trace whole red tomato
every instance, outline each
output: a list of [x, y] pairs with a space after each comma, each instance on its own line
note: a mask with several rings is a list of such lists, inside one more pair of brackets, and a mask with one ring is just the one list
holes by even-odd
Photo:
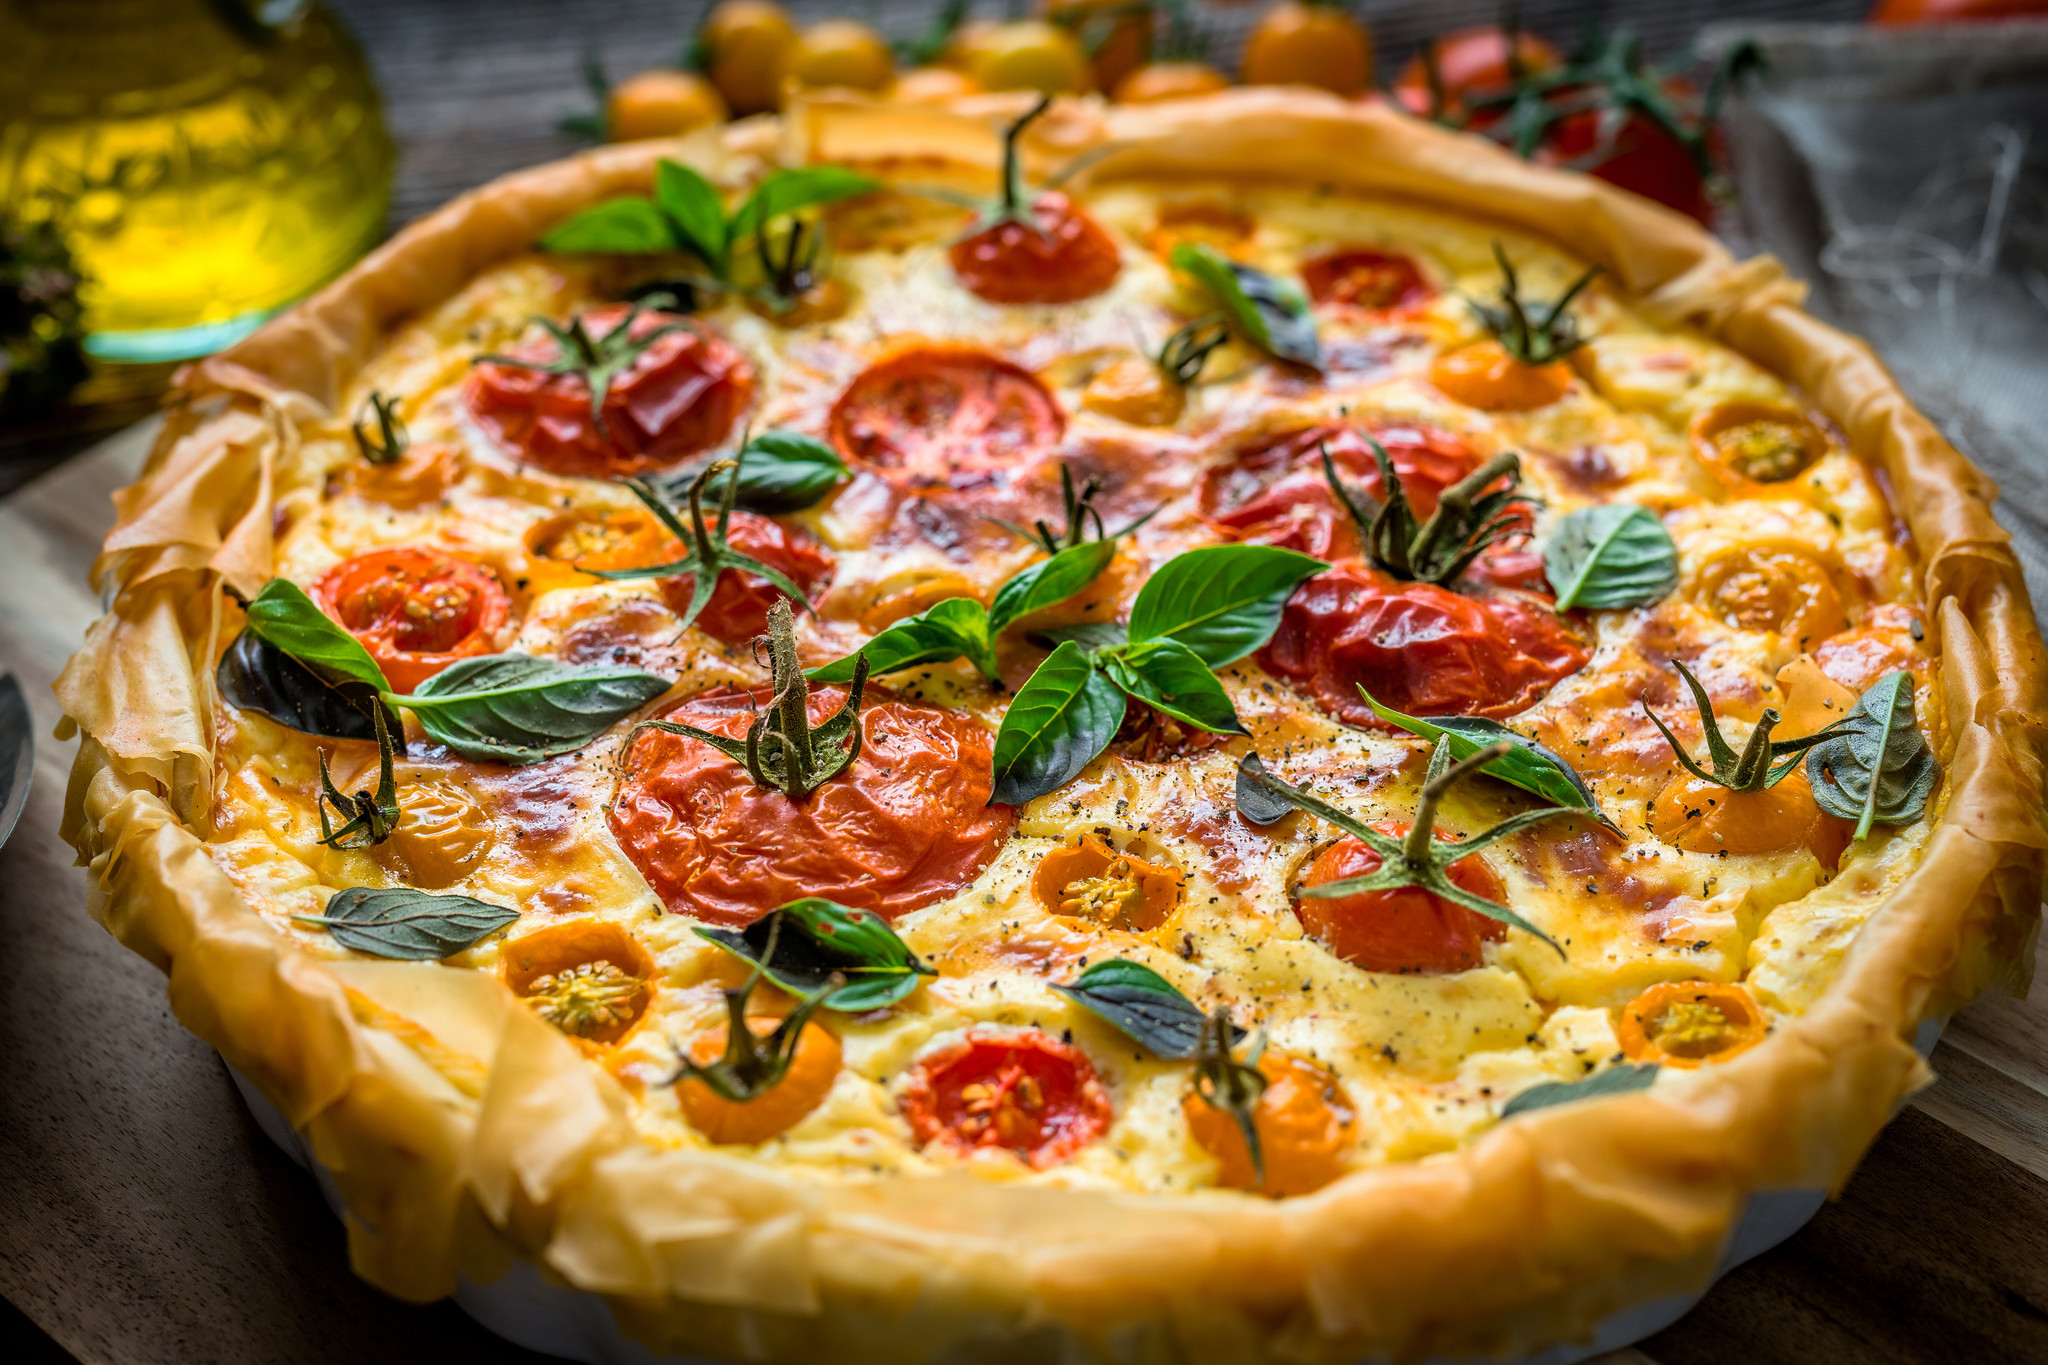
[[311, 600], [364, 644], [395, 692], [406, 693], [460, 659], [493, 653], [510, 611], [510, 598], [496, 574], [473, 561], [422, 547], [398, 547], [357, 556], [329, 570], [312, 586]]
[[1629, 114], [1614, 127], [1613, 116], [1597, 109], [1568, 114], [1553, 124], [1534, 159], [1541, 164], [1572, 167], [1706, 222], [1714, 210], [1700, 166], [1684, 144], [1642, 114]]
[[[764, 516], [734, 510], [728, 526], [728, 545], [785, 575], [812, 599], [831, 581], [834, 559], [816, 540]], [[725, 644], [739, 644], [765, 633], [769, 608], [785, 595], [766, 579], [751, 573], [729, 570], [720, 576], [708, 602], [694, 625]], [[687, 610], [694, 596], [693, 580], [685, 575], [661, 580], [664, 597], [679, 616]]]
[[[1506, 929], [1501, 923], [1420, 887], [1406, 887], [1331, 898], [1298, 897], [1295, 909], [1305, 931], [1341, 959], [1374, 972], [1443, 973], [1468, 970], [1482, 963], [1484, 942], [1503, 939]], [[1323, 851], [1312, 863], [1302, 885], [1312, 887], [1376, 872], [1383, 865], [1381, 856], [1361, 840], [1347, 835]], [[1499, 879], [1478, 856], [1452, 862], [1447, 874], [1453, 884], [1484, 899], [1500, 902], [1505, 892]], [[1409, 825], [1388, 821], [1374, 824], [1377, 831], [1400, 839], [1409, 833]]]
[[1879, 0], [1869, 15], [1870, 24], [1887, 26], [1916, 26], [1963, 22], [1977, 22], [2048, 16], [2048, 0]]
[[963, 239], [951, 247], [950, 260], [963, 285], [984, 300], [1009, 305], [1070, 303], [1099, 294], [1113, 283], [1121, 268], [1117, 244], [1099, 224], [1062, 192], [1050, 191], [1037, 195], [1028, 221], [1009, 218]]
[[1007, 1149], [1040, 1170], [1066, 1159], [1096, 1139], [1107, 1129], [1113, 1115], [1108, 1095], [1086, 1056], [1075, 1048], [1037, 1029], [974, 1032], [923, 1057], [912, 1070], [900, 1106], [919, 1144], [936, 1144], [962, 1154], [979, 1149]]

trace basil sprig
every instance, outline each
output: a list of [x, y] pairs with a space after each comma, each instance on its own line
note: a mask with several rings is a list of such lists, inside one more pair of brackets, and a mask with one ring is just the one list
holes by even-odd
[[1193, 277], [1228, 314], [1239, 333], [1250, 343], [1278, 359], [1320, 371], [1324, 358], [1309, 302], [1296, 284], [1236, 262], [1204, 243], [1183, 242], [1175, 246], [1169, 258], [1173, 267]]
[[1885, 675], [1864, 692], [1847, 718], [1821, 733], [1824, 739], [1806, 752], [1807, 775], [1817, 804], [1829, 814], [1856, 822], [1855, 839], [1864, 840], [1873, 824], [1906, 825], [1920, 819], [1940, 774], [1938, 763], [1917, 724], [1913, 675], [1902, 669]]
[[[732, 485], [732, 506], [765, 515], [781, 515], [805, 510], [822, 500], [849, 476], [847, 467], [838, 452], [821, 440], [795, 431], [772, 429], [746, 438], [727, 472], [713, 479], [709, 492], [723, 500], [728, 482]], [[700, 466], [664, 482], [661, 489], [671, 501], [685, 501], [692, 483], [703, 470]]]
[[1264, 646], [1277, 628], [1284, 604], [1301, 580], [1326, 567], [1323, 561], [1282, 548], [1257, 544], [1203, 547], [1171, 558], [1140, 588], [1121, 641], [1107, 630], [1092, 632], [1086, 642], [1065, 638], [1016, 694], [998, 732], [994, 756], [995, 802], [1015, 805], [1064, 786], [1109, 745], [1124, 717], [1126, 693], [1189, 725], [1214, 733], [1245, 734], [1228, 694], [1213, 672]]
[[1617, 835], [1620, 831], [1600, 809], [1588, 784], [1562, 757], [1543, 744], [1488, 718], [1458, 716], [1414, 717], [1379, 704], [1361, 685], [1359, 690], [1361, 697], [1380, 719], [1425, 739], [1448, 741], [1452, 758], [1461, 761], [1491, 746], [1504, 743], [1511, 746], [1507, 752], [1481, 769], [1485, 774], [1542, 797], [1561, 807], [1579, 809]]
[[572, 751], [670, 688], [671, 683], [659, 675], [617, 666], [573, 666], [516, 653], [465, 659], [427, 680], [409, 696], [392, 692], [378, 665], [357, 639], [324, 613], [291, 581], [273, 578], [246, 606], [247, 627], [224, 657], [217, 675], [225, 699], [308, 733], [337, 738], [374, 737], [380, 707], [394, 722], [399, 706], [413, 711], [427, 735], [467, 759], [522, 764]]
[[1649, 605], [1669, 594], [1677, 585], [1679, 565], [1677, 547], [1654, 511], [1634, 503], [1607, 503], [1577, 509], [1563, 518], [1544, 549], [1544, 571], [1556, 595], [1555, 608], [1560, 612], [1571, 608], [1614, 609]]
[[404, 888], [380, 889], [357, 887], [335, 892], [320, 915], [292, 915], [294, 922], [325, 926], [336, 941], [353, 951], [390, 959], [418, 961], [440, 960], [470, 947], [520, 918], [517, 910], [458, 895], [430, 894]]
[[1556, 1105], [1648, 1089], [1661, 1068], [1655, 1064], [1613, 1066], [1581, 1081], [1540, 1083], [1523, 1090], [1510, 1098], [1502, 1109], [1501, 1118], [1505, 1120], [1519, 1114]]
[[856, 1014], [895, 1004], [916, 990], [920, 978], [939, 974], [915, 955], [882, 917], [870, 911], [846, 907], [824, 898], [810, 897], [785, 903], [742, 931], [699, 926], [694, 933], [755, 966], [776, 985], [795, 996], [805, 997], [823, 989], [837, 978], [843, 983], [824, 996], [823, 1008]]

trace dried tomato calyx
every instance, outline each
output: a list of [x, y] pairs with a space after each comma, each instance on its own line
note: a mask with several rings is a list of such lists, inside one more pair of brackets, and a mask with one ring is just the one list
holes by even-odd
[[1566, 311], [1568, 306], [1605, 268], [1597, 263], [1587, 269], [1559, 296], [1546, 305], [1523, 301], [1516, 272], [1498, 240], [1492, 246], [1503, 277], [1497, 306], [1471, 300], [1471, 306], [1482, 325], [1512, 359], [1527, 366], [1542, 366], [1557, 361], [1584, 345], [1588, 339], [1580, 334], [1577, 315]]
[[1389, 454], [1376, 438], [1363, 435], [1377, 462], [1387, 497], [1383, 505], [1361, 490], [1344, 487], [1325, 442], [1319, 449], [1326, 479], [1336, 499], [1357, 524], [1367, 554], [1375, 565], [1397, 579], [1446, 585], [1463, 574], [1480, 555], [1498, 543], [1527, 536], [1532, 500], [1519, 492], [1520, 460], [1514, 452], [1501, 452], [1441, 493], [1436, 508], [1426, 520], [1417, 518]]
[[[1833, 737], [1846, 722], [1837, 722], [1814, 734], [1787, 740], [1771, 740], [1770, 732], [1783, 718], [1777, 709], [1766, 707], [1739, 755], [1722, 735], [1709, 696], [1699, 681], [1681, 661], [1673, 660], [1673, 666], [1689, 687], [1699, 714], [1712, 767], [1710, 772], [1690, 756], [1675, 735], [1644, 699], [1641, 704], [1646, 713], [1669, 743], [1680, 764], [1695, 777], [1738, 792], [1759, 792], [1777, 784], [1802, 762], [1801, 756], [1809, 749]], [[1785, 759], [1773, 767], [1773, 760]]]
[[[372, 390], [364, 403], [369, 413], [359, 415], [351, 425], [351, 434], [363, 458], [372, 465], [393, 464], [402, 457], [410, 444], [409, 434], [398, 409], [401, 400], [399, 396], [386, 396], [379, 390]], [[378, 434], [373, 437], [367, 427], [374, 417]]]
[[[1411, 887], [1420, 889], [1493, 920], [1527, 932], [1565, 956], [1564, 950], [1556, 941], [1508, 907], [1492, 902], [1455, 883], [1448, 874], [1451, 865], [1493, 844], [1553, 817], [1583, 815], [1583, 810], [1554, 806], [1518, 814], [1462, 840], [1435, 838], [1435, 819], [1444, 795], [1456, 782], [1512, 752], [1512, 745], [1497, 742], [1454, 764], [1447, 736], [1434, 747], [1410, 828], [1404, 839], [1390, 836], [1268, 772], [1256, 753], [1248, 753], [1238, 764], [1239, 807], [1248, 820], [1268, 825], [1277, 815], [1261, 797], [1270, 798], [1317, 816], [1362, 842], [1381, 858], [1381, 866], [1372, 872], [1299, 889], [1306, 898], [1339, 898]], [[1246, 787], [1252, 788], [1254, 807], [1245, 807]]]
[[1221, 314], [1209, 314], [1178, 329], [1167, 338], [1154, 358], [1155, 365], [1173, 383], [1183, 386], [1191, 385], [1198, 379], [1209, 355], [1230, 339], [1231, 331], [1229, 319]]
[[[605, 581], [689, 575], [693, 581], [689, 605], [681, 615], [681, 627], [687, 630], [710, 601], [720, 576], [727, 571], [749, 573], [765, 579], [789, 601], [800, 603], [807, 612], [813, 612], [804, 590], [781, 572], [731, 547], [729, 540], [730, 519], [741, 483], [740, 471], [747, 452], [744, 438], [735, 459], [711, 461], [692, 481], [687, 492], [690, 520], [685, 524], [651, 483], [634, 477], [620, 480], [688, 550], [683, 558], [663, 564], [619, 569], [582, 570]], [[707, 523], [702, 504], [703, 490], [710, 481], [726, 474], [714, 523]]]
[[[394, 748], [381, 706], [370, 708], [380, 752], [380, 778], [376, 792], [362, 791], [350, 796], [340, 791], [331, 780], [325, 750], [318, 753], [321, 789], [316, 805], [322, 832], [319, 842], [328, 847], [352, 850], [374, 846], [389, 840], [401, 816], [394, 771]], [[337, 829], [332, 826], [327, 813], [330, 804], [345, 822]]]
[[[821, 987], [807, 996], [765, 1036], [754, 1034], [747, 1021], [747, 1001], [764, 974], [758, 963], [740, 989], [724, 991], [729, 1016], [724, 1055], [704, 1066], [692, 1061], [686, 1049], [677, 1046], [678, 1067], [662, 1084], [667, 1086], [690, 1078], [701, 1082], [717, 1097], [737, 1104], [757, 1099], [784, 1079], [794, 1058], [802, 1032], [812, 1016], [846, 981], [835, 971]], [[780, 927], [779, 918], [763, 955], [764, 960], [773, 958]]]
[[567, 1033], [581, 1037], [627, 1021], [633, 1016], [634, 1005], [643, 988], [643, 982], [608, 961], [587, 962], [536, 978], [524, 992], [540, 1017]]
[[1088, 541], [1114, 541], [1132, 532], [1156, 515], [1159, 509], [1155, 508], [1113, 533], [1108, 532], [1103, 518], [1092, 502], [1106, 487], [1098, 476], [1090, 475], [1077, 491], [1070, 466], [1063, 462], [1060, 467], [1064, 521], [1063, 530], [1056, 535], [1045, 520], [1036, 520], [1031, 529], [1002, 518], [989, 517], [985, 519], [1040, 547], [1049, 555], [1057, 555], [1061, 550], [1074, 548]]
[[825, 227], [790, 214], [784, 221], [787, 225], [778, 233], [771, 232], [765, 223], [758, 239], [758, 250], [766, 281], [766, 304], [778, 314], [790, 313], [823, 280], [825, 273], [819, 265], [827, 239]]
[[672, 294], [656, 292], [632, 301], [625, 316], [602, 336], [592, 337], [581, 313], [573, 315], [565, 328], [544, 317], [533, 318], [557, 343], [557, 356], [551, 361], [534, 361], [495, 353], [476, 355], [471, 364], [489, 363], [554, 375], [573, 375], [583, 379], [588, 389], [592, 421], [599, 435], [610, 436], [602, 409], [614, 379], [631, 368], [659, 338], [690, 329], [682, 322], [666, 323], [635, 338], [632, 328], [643, 312], [676, 307], [676, 300]]
[[1257, 1107], [1268, 1083], [1258, 1064], [1267, 1042], [1263, 1026], [1253, 1034], [1242, 1062], [1232, 1056], [1233, 1039], [1238, 1035], [1226, 1008], [1220, 1006], [1203, 1020], [1195, 1061], [1194, 1091], [1199, 1099], [1233, 1119], [1245, 1142], [1257, 1184], [1265, 1181], [1263, 1153], [1255, 1122]]
[[781, 790], [793, 800], [802, 800], [823, 783], [843, 773], [860, 753], [863, 740], [857, 717], [870, 665], [864, 653], [857, 658], [846, 701], [839, 711], [815, 728], [808, 723], [808, 688], [794, 640], [793, 614], [786, 599], [778, 599], [769, 610], [767, 636], [772, 693], [767, 712], [757, 712], [741, 741], [680, 722], [647, 720], [632, 732], [650, 728], [699, 740], [742, 765], [759, 786]]

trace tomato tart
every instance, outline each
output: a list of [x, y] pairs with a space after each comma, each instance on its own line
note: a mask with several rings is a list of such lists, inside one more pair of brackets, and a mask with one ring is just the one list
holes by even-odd
[[608, 1301], [622, 1333], [658, 1351], [762, 1360], [1037, 1357], [1268, 1362], [1517, 1355], [1587, 1338], [1612, 1313], [1704, 1285], [1752, 1195], [1838, 1186], [1899, 1101], [1930, 1078], [1914, 1038], [1983, 989], [2023, 987], [2042, 886], [2042, 643], [1987, 482], [1909, 406], [1867, 348], [1811, 319], [1773, 261], [1737, 261], [1687, 218], [1403, 115], [1302, 91], [1245, 90], [1145, 107], [981, 97], [942, 110], [823, 96], [772, 120], [598, 151], [497, 182], [409, 228], [332, 287], [182, 378], [163, 433], [94, 570], [110, 606], [57, 687], [80, 746], [66, 832], [92, 867], [93, 914], [168, 974], [174, 1008], [294, 1125], [342, 1197], [356, 1270], [413, 1300], [498, 1281], [517, 1260]]

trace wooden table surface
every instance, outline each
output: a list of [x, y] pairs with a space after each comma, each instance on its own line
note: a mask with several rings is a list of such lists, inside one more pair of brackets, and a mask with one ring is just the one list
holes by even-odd
[[[116, 944], [83, 913], [84, 877], [55, 833], [73, 746], [50, 738], [57, 715], [48, 685], [99, 609], [84, 574], [111, 514], [107, 496], [131, 475], [147, 446], [147, 430], [132, 432], [32, 482], [0, 505], [0, 666], [20, 674], [40, 728], [36, 784], [20, 826], [0, 855], [0, 1241], [0, 1347], [11, 1360], [99, 1365], [303, 1365], [541, 1360], [488, 1335], [451, 1306], [409, 1307], [368, 1288], [348, 1272], [342, 1236], [307, 1176], [268, 1144], [244, 1110], [216, 1056], [171, 1018], [159, 974]], [[1915, 1098], [1880, 1138], [1845, 1191], [1793, 1239], [1730, 1275], [1680, 1324], [1600, 1365], [1850, 1362], [2048, 1361], [2048, 986], [2027, 1002], [1987, 999], [1958, 1016], [1932, 1058], [1941, 1081]], [[494, 174], [570, 150], [551, 123], [578, 106], [577, 56], [590, 39], [620, 75], [678, 49], [696, 6], [587, 0], [338, 0], [378, 66], [401, 156], [393, 219], [399, 222]], [[1364, 5], [1382, 41], [1382, 67], [1399, 60], [1421, 33], [1491, 18], [1491, 0]], [[1679, 47], [1699, 9], [1669, 0], [1621, 7], [1662, 51]], [[1862, 2], [1811, 5], [1765, 2], [1715, 5], [1715, 15], [1848, 17]], [[1541, 28], [1568, 34], [1571, 2], [1524, 6]], [[1252, 11], [1218, 11], [1226, 44]]]

